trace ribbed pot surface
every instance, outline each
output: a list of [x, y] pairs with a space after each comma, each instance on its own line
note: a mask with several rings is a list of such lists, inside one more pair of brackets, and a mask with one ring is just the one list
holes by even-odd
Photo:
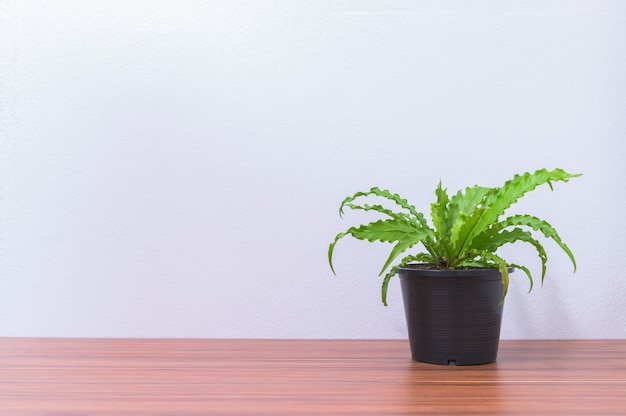
[[428, 270], [403, 268], [398, 271], [400, 279], [413, 361], [447, 365], [472, 365], [492, 362], [497, 358], [503, 307], [500, 303], [503, 291], [500, 272], [496, 269], [438, 270]]

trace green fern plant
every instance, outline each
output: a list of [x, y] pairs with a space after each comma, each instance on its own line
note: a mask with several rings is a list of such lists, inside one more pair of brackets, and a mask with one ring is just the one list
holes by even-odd
[[[360, 240], [388, 242], [394, 245], [379, 274], [384, 276], [382, 286], [382, 301], [385, 306], [389, 281], [399, 268], [413, 262], [427, 263], [432, 267], [443, 269], [484, 268], [499, 268], [504, 288], [502, 300], [506, 295], [509, 282], [509, 267], [524, 271], [530, 282], [530, 291], [533, 286], [533, 276], [526, 266], [508, 262], [495, 252], [504, 245], [521, 241], [534, 246], [541, 261], [542, 267], [541, 282], [546, 274], [547, 253], [542, 244], [535, 237], [533, 232], [540, 232], [545, 237], [552, 240], [567, 254], [576, 270], [576, 263], [573, 253], [561, 239], [555, 229], [546, 221], [530, 215], [512, 215], [501, 219], [507, 209], [528, 192], [543, 184], [547, 184], [552, 190], [552, 182], [564, 181], [580, 176], [557, 168], [551, 171], [544, 169], [515, 176], [498, 188], [475, 186], [460, 190], [451, 197], [440, 183], [436, 189], [436, 201], [431, 204], [430, 224], [422, 213], [397, 194], [375, 187], [365, 192], [358, 192], [342, 201], [339, 211], [341, 218], [345, 209], [371, 211], [383, 214], [385, 218], [349, 229], [336, 235], [328, 250], [328, 259], [331, 270], [335, 273], [332, 261], [335, 247], [338, 241], [348, 235]], [[380, 205], [373, 205], [358, 202], [369, 197], [377, 197], [393, 202], [397, 209], [393, 210]], [[407, 251], [420, 244], [424, 251], [406, 255]]]

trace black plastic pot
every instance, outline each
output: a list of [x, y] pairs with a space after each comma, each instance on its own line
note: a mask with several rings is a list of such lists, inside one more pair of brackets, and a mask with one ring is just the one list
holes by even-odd
[[500, 272], [496, 269], [436, 270], [414, 268], [409, 265], [398, 270], [402, 291], [411, 350], [412, 359], [421, 362], [446, 365], [474, 365], [494, 362], [497, 356], [503, 308], [500, 302], [504, 291]]

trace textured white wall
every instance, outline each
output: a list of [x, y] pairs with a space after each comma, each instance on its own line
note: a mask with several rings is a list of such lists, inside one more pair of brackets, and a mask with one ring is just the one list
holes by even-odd
[[[626, 338], [626, 267], [624, 137], [626, 129], [626, 6], [621, 1], [529, 1], [509, 3], [452, 1], [158, 1], [152, 0], [56, 1], [0, 0], [0, 336], [31, 336], [405, 338], [406, 333], [398, 281], [391, 282], [388, 308], [381, 306], [377, 273], [387, 248], [346, 240], [337, 245], [336, 278], [326, 265], [327, 246], [335, 234], [365, 218], [356, 214], [340, 221], [337, 211], [341, 199], [354, 192], [378, 185], [399, 192], [426, 211], [440, 178], [452, 190], [475, 183], [497, 186], [515, 173], [546, 167], [585, 173], [579, 179], [531, 194], [519, 203], [518, 210], [544, 217], [556, 227], [578, 257], [579, 270], [574, 274], [566, 256], [551, 242], [546, 243], [550, 257], [546, 283], [528, 295], [524, 274], [514, 274], [502, 329], [504, 338]], [[508, 256], [540, 273], [533, 250], [521, 246], [507, 249]]]

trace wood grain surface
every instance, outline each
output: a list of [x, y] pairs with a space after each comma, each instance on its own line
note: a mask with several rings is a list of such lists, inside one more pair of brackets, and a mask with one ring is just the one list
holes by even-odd
[[72, 416], [145, 415], [168, 416], [229, 415], [416, 415], [580, 415], [626, 415], [626, 340], [502, 341], [498, 360], [491, 364], [469, 367], [451, 367], [417, 363], [410, 360], [408, 340], [253, 340], [169, 339], [66, 339], [0, 338], [0, 416]]

